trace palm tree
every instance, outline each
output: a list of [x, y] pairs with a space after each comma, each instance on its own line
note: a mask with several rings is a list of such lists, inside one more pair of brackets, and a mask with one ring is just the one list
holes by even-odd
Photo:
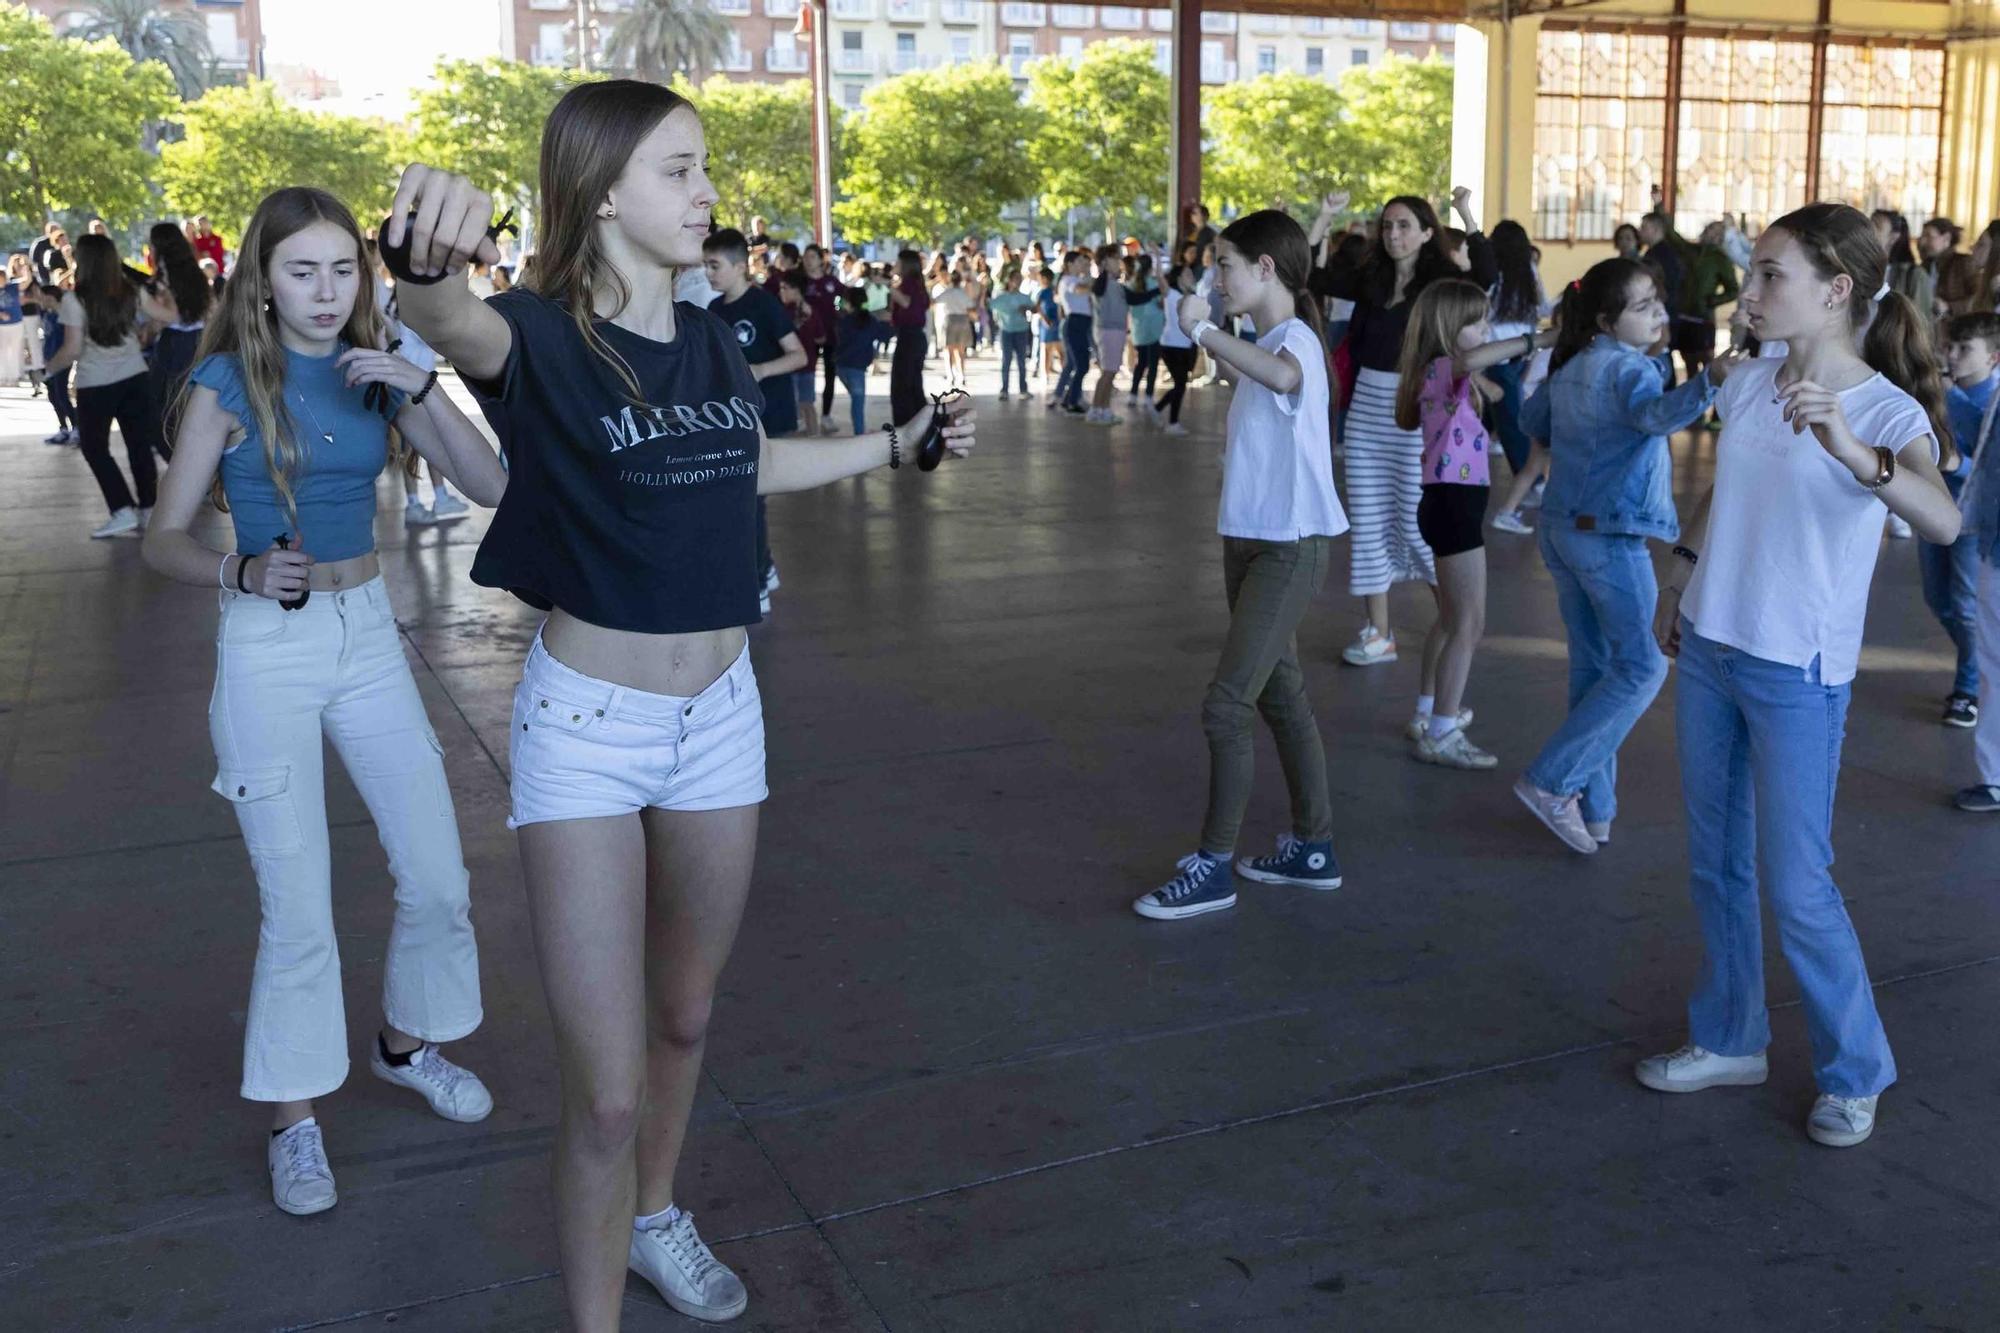
[[65, 33], [87, 41], [110, 37], [137, 62], [158, 60], [172, 73], [183, 101], [199, 97], [212, 81], [214, 65], [206, 25], [190, 11], [164, 11], [155, 0], [87, 0], [83, 6], [66, 12], [83, 18]]
[[616, 21], [606, 47], [606, 59], [614, 66], [631, 71], [635, 76], [664, 83], [683, 70], [697, 83], [715, 69], [729, 52], [732, 29], [727, 20], [717, 14], [705, 0], [635, 0], [633, 8]]

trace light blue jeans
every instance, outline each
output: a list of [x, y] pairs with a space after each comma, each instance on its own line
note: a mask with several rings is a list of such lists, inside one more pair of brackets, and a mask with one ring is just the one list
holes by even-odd
[[853, 432], [857, 436], [867, 433], [865, 423], [865, 407], [867, 392], [867, 369], [858, 367], [839, 367], [836, 371], [837, 377], [846, 390], [850, 398]]
[[1897, 1080], [1895, 1065], [1880, 1021], [1858, 939], [1832, 878], [1831, 824], [1850, 685], [1822, 686], [1817, 662], [1806, 670], [1762, 659], [1700, 637], [1683, 618], [1677, 692], [1678, 747], [1688, 825], [1691, 894], [1704, 936], [1704, 959], [1689, 1006], [1689, 1040], [1720, 1055], [1745, 1056], [1764, 1050], [1770, 1039], [1763, 972], [1759, 888], [1768, 896], [1783, 952], [1800, 986], [1818, 1087], [1840, 1096], [1874, 1096]]
[[1586, 822], [1610, 822], [1616, 815], [1616, 752], [1657, 695], [1668, 671], [1651, 629], [1658, 589], [1644, 538], [1635, 535], [1594, 533], [1561, 526], [1552, 518], [1540, 528], [1539, 546], [1556, 587], [1559, 609], [1567, 631], [1569, 659], [1568, 715], [1526, 771], [1531, 783], [1562, 796], [1582, 792], [1581, 811]]

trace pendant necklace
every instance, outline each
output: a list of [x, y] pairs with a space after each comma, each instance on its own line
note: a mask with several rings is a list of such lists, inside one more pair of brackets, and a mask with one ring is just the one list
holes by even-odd
[[334, 435], [331, 431], [324, 429], [302, 391], [295, 387], [294, 391], [301, 405], [306, 411], [312, 422], [314, 430], [327, 445], [331, 446], [334, 441]]

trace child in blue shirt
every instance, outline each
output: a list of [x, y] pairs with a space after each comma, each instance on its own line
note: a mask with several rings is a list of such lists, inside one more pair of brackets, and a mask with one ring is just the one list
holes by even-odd
[[[1921, 546], [1926, 597], [1959, 645], [1961, 681], [1966, 673], [1968, 647], [1975, 657], [1972, 678], [1981, 694], [1977, 705], [1955, 693], [1971, 720], [1954, 722], [1950, 701], [1947, 705], [1946, 724], [1976, 727], [1975, 748], [1980, 781], [1956, 794], [1957, 807], [1971, 812], [2000, 812], [2000, 719], [1993, 716], [2000, 702], [1992, 696], [2000, 684], [2000, 450], [1992, 446], [2000, 409], [2000, 314], [1979, 313], [1955, 317], [1947, 323], [1946, 361], [1950, 382], [1946, 396], [1947, 413], [1962, 464], [1944, 479], [1959, 501], [1965, 519], [1960, 540], [1948, 547]], [[1946, 600], [1956, 615], [1948, 620], [1939, 602]]]

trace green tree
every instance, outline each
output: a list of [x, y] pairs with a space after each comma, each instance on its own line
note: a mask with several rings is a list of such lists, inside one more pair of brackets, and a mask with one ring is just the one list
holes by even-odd
[[1212, 208], [1248, 212], [1282, 203], [1297, 216], [1312, 216], [1317, 198], [1331, 190], [1357, 191], [1363, 183], [1354, 170], [1359, 156], [1354, 129], [1346, 122], [1341, 92], [1324, 80], [1294, 73], [1268, 74], [1211, 89], [1204, 96], [1203, 125], [1208, 142], [1203, 165], [1203, 192]]
[[193, 100], [209, 86], [214, 62], [207, 29], [200, 17], [188, 11], [167, 11], [155, 0], [86, 0], [73, 12], [83, 19], [64, 34], [87, 41], [110, 38], [138, 62], [158, 62], [171, 73], [182, 99]]
[[606, 46], [606, 59], [613, 67], [660, 83], [682, 74], [700, 82], [719, 66], [730, 48], [731, 25], [704, 0], [636, 0], [631, 9], [613, 24]]
[[0, 79], [0, 212], [40, 220], [53, 208], [93, 209], [115, 226], [129, 225], [148, 206], [155, 159], [142, 147], [145, 123], [168, 114], [176, 102], [172, 78], [159, 63], [136, 64], [122, 49], [107, 40], [87, 43], [58, 38], [47, 21], [17, 6], [0, 7], [0, 52], [5, 52], [6, 77]]
[[1117, 214], [1139, 211], [1143, 201], [1161, 202], [1168, 194], [1169, 110], [1170, 82], [1157, 68], [1150, 45], [1123, 40], [1093, 44], [1077, 59], [1043, 59], [1030, 64], [1028, 104], [1039, 117], [1039, 126], [1029, 141], [1029, 161], [1040, 188], [1042, 207], [1058, 215], [1072, 208], [1105, 209], [1107, 233], [1114, 228]]
[[184, 109], [185, 139], [162, 148], [160, 165], [168, 202], [180, 213], [208, 215], [227, 235], [239, 236], [259, 201], [269, 192], [287, 185], [313, 185], [331, 192], [351, 208], [364, 229], [379, 221], [392, 202], [398, 164], [408, 159], [408, 144], [400, 132], [383, 123], [301, 110], [283, 102], [269, 82], [256, 81], [244, 87], [216, 87]]
[[[1453, 74], [1451, 65], [1433, 56], [1423, 60], [1391, 59], [1371, 68], [1352, 70], [1343, 76], [1340, 89], [1353, 155], [1353, 207], [1368, 209], [1378, 208], [1394, 195], [1411, 194], [1435, 201], [1446, 197], [1453, 184], [1449, 177], [1452, 132]], [[1324, 188], [1308, 182], [1306, 191], [1341, 187], [1335, 181]]]
[[589, 77], [573, 70], [555, 69], [496, 59], [481, 61], [439, 61], [432, 86], [419, 92], [415, 100], [415, 159], [463, 175], [498, 198], [534, 204], [538, 196], [539, 155], [545, 122], [558, 101], [572, 87]]
[[837, 222], [851, 238], [928, 241], [962, 231], [996, 231], [1003, 208], [1030, 195], [1038, 181], [1026, 150], [1037, 125], [1037, 113], [1022, 104], [1005, 69], [988, 60], [905, 74], [876, 85], [864, 95], [863, 111], [841, 139], [846, 155], [838, 181], [845, 196], [833, 206]]
[[[717, 217], [741, 226], [756, 215], [791, 229], [810, 225], [812, 200], [811, 159], [812, 112], [810, 80], [763, 83], [715, 77], [696, 89], [680, 81], [675, 89], [691, 99], [699, 111], [710, 161], [709, 174], [718, 192]], [[841, 127], [838, 107], [834, 109], [833, 131], [838, 144]]]

